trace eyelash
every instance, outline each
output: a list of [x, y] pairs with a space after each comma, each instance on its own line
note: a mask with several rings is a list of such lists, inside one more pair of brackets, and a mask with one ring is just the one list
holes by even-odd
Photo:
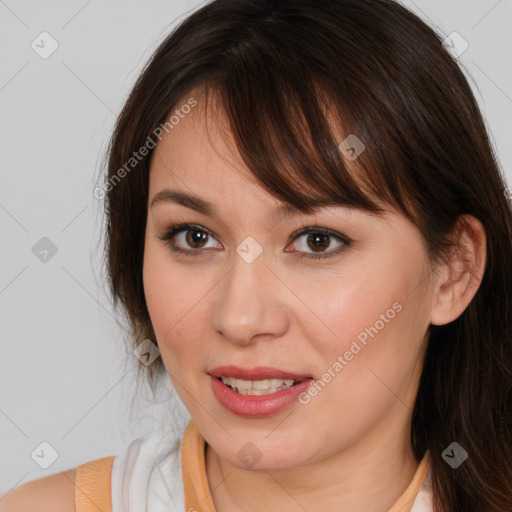
[[[302, 235], [311, 233], [318, 234], [327, 235], [340, 241], [343, 245], [329, 252], [316, 254], [300, 252], [300, 257], [312, 259], [321, 259], [331, 257], [337, 255], [351, 245], [351, 240], [346, 237], [326, 228], [316, 227], [312, 227], [304, 227], [293, 233], [291, 241], [294, 241]], [[185, 223], [175, 224], [168, 227], [164, 235], [158, 237], [160, 240], [165, 241], [171, 250], [193, 257], [200, 255], [202, 249], [190, 250], [180, 249], [172, 240], [176, 234], [182, 231], [194, 230], [205, 233], [214, 238], [216, 237], [209, 231], [197, 225]]]

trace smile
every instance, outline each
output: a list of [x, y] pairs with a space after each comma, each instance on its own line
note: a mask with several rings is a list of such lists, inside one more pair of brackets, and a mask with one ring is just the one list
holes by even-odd
[[297, 403], [299, 395], [307, 389], [313, 382], [312, 376], [307, 374], [297, 374], [275, 368], [267, 367], [245, 368], [231, 365], [218, 367], [209, 371], [212, 389], [214, 395], [220, 405], [229, 412], [238, 416], [253, 417], [262, 417], [277, 414]]
[[275, 393], [289, 388], [299, 383], [301, 381], [290, 379], [273, 379], [251, 380], [246, 380], [230, 377], [222, 376], [221, 379], [223, 383], [235, 392], [245, 395], [266, 395]]

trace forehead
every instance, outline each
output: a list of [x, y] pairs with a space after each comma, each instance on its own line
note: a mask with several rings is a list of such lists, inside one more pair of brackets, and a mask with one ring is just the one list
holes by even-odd
[[[207, 103], [204, 94], [194, 93], [192, 98], [181, 100], [173, 110], [176, 115], [171, 114], [168, 118], [173, 120], [168, 125], [155, 149], [151, 164], [150, 175], [154, 169], [167, 169], [171, 179], [184, 178], [184, 173], [189, 181], [200, 183], [206, 181], [220, 169], [224, 170], [223, 175], [230, 169], [238, 173], [245, 172], [248, 178], [250, 174], [238, 151], [227, 120], [223, 111], [210, 98]], [[184, 108], [193, 99], [195, 103], [194, 108]], [[219, 176], [213, 176], [214, 181]]]

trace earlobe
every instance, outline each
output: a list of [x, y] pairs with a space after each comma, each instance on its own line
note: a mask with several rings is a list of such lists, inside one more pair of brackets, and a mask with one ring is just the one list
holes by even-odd
[[470, 215], [461, 215], [457, 221], [454, 236], [454, 246], [448, 262], [444, 263], [443, 270], [439, 275], [438, 285], [435, 293], [431, 319], [431, 325], [444, 325], [457, 319], [465, 310], [477, 292], [485, 270], [486, 260], [486, 236], [485, 229], [478, 219]]

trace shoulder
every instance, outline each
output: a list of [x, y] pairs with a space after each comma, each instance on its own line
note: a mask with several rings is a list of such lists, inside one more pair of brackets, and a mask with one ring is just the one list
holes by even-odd
[[72, 469], [52, 475], [34, 480], [21, 485], [5, 495], [0, 497], [0, 512], [24, 512], [28, 510], [37, 510], [40, 512], [75, 512], [75, 486], [76, 470]]

